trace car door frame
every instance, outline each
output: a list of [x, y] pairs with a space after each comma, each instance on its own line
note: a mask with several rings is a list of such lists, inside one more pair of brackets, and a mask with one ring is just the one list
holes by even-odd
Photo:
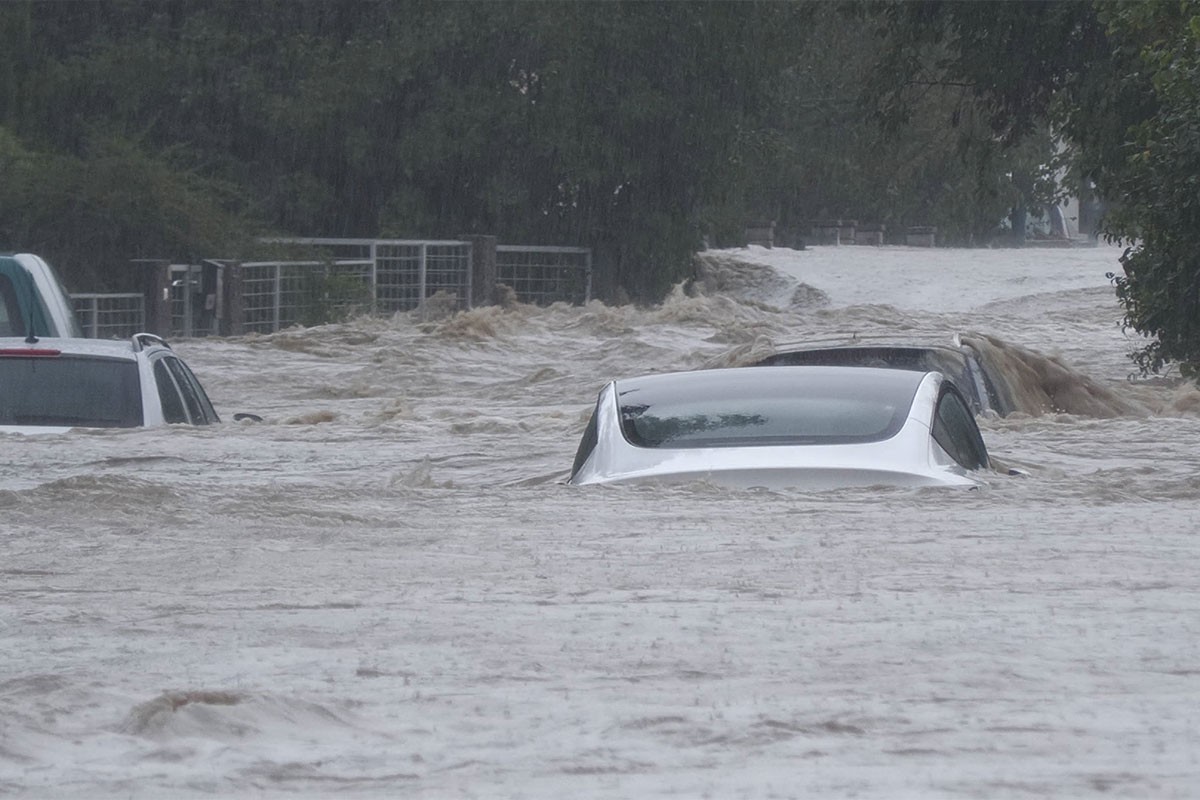
[[161, 393], [157, 365], [161, 363], [165, 374], [170, 381], [170, 385], [178, 397], [187, 420], [173, 424], [209, 425], [221, 421], [201, 385], [185, 362], [169, 349], [149, 355], [150, 371], [155, 387], [155, 397], [158, 403], [162, 422], [166, 423], [166, 409], [162, 406]]
[[[959, 389], [947, 380], [943, 380], [934, 407], [930, 427], [930, 435], [936, 445], [960, 467], [969, 471], [988, 468], [990, 464], [990, 457], [970, 404]], [[957, 402], [962, 413], [960, 420], [966, 428], [959, 424], [957, 429], [943, 418], [942, 412], [948, 397]], [[974, 458], [963, 459], [963, 445], [973, 452]], [[940, 436], [943, 432], [953, 446], [943, 442]], [[967, 441], [963, 441], [964, 434]]]

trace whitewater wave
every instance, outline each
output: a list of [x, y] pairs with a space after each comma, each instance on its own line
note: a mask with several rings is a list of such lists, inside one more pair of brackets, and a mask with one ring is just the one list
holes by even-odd
[[1071, 367], [1059, 359], [980, 333], [960, 334], [960, 340], [978, 353], [987, 375], [997, 384], [996, 388], [1006, 396], [1011, 406], [1019, 412], [1035, 416], [1046, 414], [1069, 414], [1101, 418], [1149, 414], [1149, 410], [1138, 403], [1124, 397]]

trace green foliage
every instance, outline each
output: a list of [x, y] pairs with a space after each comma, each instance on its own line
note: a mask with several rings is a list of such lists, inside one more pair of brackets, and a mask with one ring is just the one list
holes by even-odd
[[302, 285], [303, 302], [297, 322], [304, 327], [345, 321], [355, 316], [369, 312], [373, 297], [369, 286], [363, 279], [350, 275], [339, 275], [326, 269], [312, 269], [305, 273]]
[[[40, 249], [81, 280], [136, 255], [184, 256], [195, 251], [231, 255], [229, 247], [212, 249], [218, 210], [237, 216], [238, 230], [254, 225], [256, 208], [268, 230], [302, 235], [448, 237], [479, 230], [517, 241], [592, 245], [611, 284], [649, 300], [683, 275], [700, 237], [700, 208], [739, 182], [733, 147], [764, 88], [793, 56], [786, 39], [798, 36], [804, 8], [769, 4], [320, 2], [199, 0], [175, 4], [69, 2], [9, 4], [0, 10], [0, 29], [8, 35], [0, 72], [8, 102], [0, 111], [0, 123], [52, 165], [42, 194], [6, 235], [14, 246]], [[87, 223], [99, 214], [121, 219], [107, 238]], [[96, 142], [123, 152], [125, 168], [97, 150]], [[59, 242], [41, 235], [48, 217], [58, 220]], [[82, 254], [100, 254], [109, 266], [95, 269]], [[85, 198], [89, 213], [70, 215], [75, 198]], [[126, 169], [141, 179], [128, 185], [117, 179]]]
[[0, 237], [14, 249], [30, 250], [72, 267], [68, 283], [87, 289], [122, 288], [123, 271], [131, 259], [173, 254], [240, 253], [248, 234], [243, 215], [231, 210], [241, 205], [235, 188], [179, 168], [167, 159], [146, 154], [124, 140], [97, 143], [83, 157], [30, 151], [0, 128], [0, 156], [8, 179], [0, 184]]
[[1160, 370], [1167, 362], [1178, 361], [1188, 375], [1200, 372], [1200, 46], [1200, 2], [1105, 5], [1102, 13], [1118, 46], [1136, 54], [1156, 102], [1155, 112], [1130, 127], [1121, 159], [1110, 168], [1108, 186], [1122, 201], [1110, 224], [1110, 235], [1131, 243], [1122, 260], [1125, 274], [1113, 276], [1118, 295], [1126, 307], [1126, 324], [1151, 339], [1136, 357], [1143, 372]]
[[[929, 134], [911, 138], [918, 142], [936, 141], [938, 128], [944, 137], [936, 155], [954, 152], [960, 164], [951, 166], [935, 159], [928, 164], [932, 174], [947, 176], [929, 194], [935, 217], [946, 219], [973, 238], [986, 232], [978, 226], [991, 214], [1003, 217], [1009, 209], [1036, 212], [1060, 201], [1063, 194], [1062, 172], [1069, 164], [1062, 146], [1097, 136], [1097, 120], [1066, 113], [1078, 109], [1077, 96], [1104, 95], [1111, 67], [1107, 67], [1110, 51], [1101, 25], [1091, 4], [1058, 0], [1030, 0], [1026, 2], [881, 2], [872, 5], [883, 45], [864, 95], [885, 131], [898, 136], [916, 124], [932, 126]], [[1070, 171], [1070, 180], [1078, 184], [1085, 177], [1075, 165]]]
[[[1074, 179], [1094, 184], [1099, 194], [1115, 203], [1106, 226], [1107, 237], [1130, 245], [1122, 258], [1123, 274], [1111, 276], [1126, 312], [1125, 324], [1148, 338], [1134, 358], [1144, 372], [1156, 371], [1176, 360], [1189, 375], [1200, 372], [1200, 29], [1200, 2], [1189, 0], [1078, 3], [1042, 0], [1021, 3], [887, 2], [877, 9], [888, 25], [890, 45], [880, 63], [872, 99], [888, 129], [897, 130], [914, 118], [921, 91], [958, 86], [984, 113], [1000, 147], [991, 156], [1007, 160], [1012, 175], [1031, 175], [1031, 165], [1045, 173], [1047, 142], [1036, 143], [1049, 130], [1069, 145]], [[1016, 187], [1025, 201], [1053, 201], [1034, 184]]]
[[[865, 16], [860, 5], [813, 2], [497, 2], [226, 0], [148, 3], [137, 0], [66, 0], [0, 4], [0, 162], [7, 170], [0, 192], [0, 245], [48, 255], [79, 288], [117, 287], [130, 258], [238, 257], [259, 251], [254, 234], [446, 238], [481, 231], [511, 242], [592, 246], [601, 296], [654, 300], [690, 271], [691, 255], [703, 240], [737, 244], [747, 221], [767, 219], [798, 230], [817, 217], [850, 217], [893, 225], [934, 224], [953, 242], [983, 242], [1012, 204], [1045, 202], [1044, 194], [1007, 177], [1044, 174], [1054, 143], [1033, 121], [1042, 119], [1048, 96], [1018, 68], [1026, 49], [1052, 61], [1088, 43], [1095, 25], [1075, 31], [1076, 11], [1056, 3], [883, 5], [880, 16]], [[989, 80], [980, 91], [882, 82], [873, 65], [890, 54], [912, 68], [965, 69]], [[1006, 123], [990, 93], [1011, 98], [1034, 90], [1032, 108]], [[993, 77], [984, 74], [995, 59], [960, 52], [995, 40], [1012, 56]], [[865, 87], [885, 86], [864, 106]]]

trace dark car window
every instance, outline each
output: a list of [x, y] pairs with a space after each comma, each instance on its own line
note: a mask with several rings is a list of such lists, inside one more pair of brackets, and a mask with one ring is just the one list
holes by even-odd
[[780, 352], [756, 362], [763, 366], [798, 366], [815, 365], [838, 366], [859, 366], [941, 372], [952, 380], [970, 406], [973, 413], [979, 414], [989, 408], [1000, 409], [985, 372], [981, 370], [975, 357], [965, 349], [956, 350], [941, 346], [914, 346], [871, 345], [867, 346], [842, 346]]
[[164, 359], [160, 359], [154, 363], [153, 371], [164, 418], [167, 423], [188, 423], [189, 419], [179, 390], [167, 367]]
[[987, 466], [988, 460], [986, 449], [974, 418], [958, 392], [946, 384], [937, 406], [933, 422], [932, 435], [936, 442], [960, 465], [972, 470]]
[[25, 267], [11, 257], [0, 257], [0, 275], [6, 280], [8, 287], [5, 298], [9, 320], [10, 335], [23, 335], [31, 329], [37, 336], [48, 336], [52, 334], [48, 313], [43, 300], [34, 280]]
[[168, 356], [165, 360], [183, 395], [185, 404], [194, 424], [202, 425], [219, 422], [219, 418], [202, 387], [191, 371], [180, 359]]
[[799, 444], [838, 444], [880, 441], [895, 435], [904, 424], [923, 373], [899, 370], [865, 369], [771, 367], [672, 374], [618, 382], [617, 390], [623, 434], [635, 446], [680, 448]]
[[24, 322], [14, 285], [11, 279], [6, 275], [0, 273], [0, 336], [25, 336]]
[[128, 360], [78, 356], [28, 356], [6, 355], [0, 358], [0, 424], [95, 427], [135, 427], [143, 424], [143, 412], [137, 363]]

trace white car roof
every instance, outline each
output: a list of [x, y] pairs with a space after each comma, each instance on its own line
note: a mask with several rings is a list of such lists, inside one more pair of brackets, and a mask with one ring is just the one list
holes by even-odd
[[56, 350], [65, 355], [115, 358], [136, 361], [138, 353], [158, 349], [169, 349], [165, 342], [148, 334], [139, 334], [133, 338], [121, 340], [111, 339], [69, 338], [53, 337], [38, 337], [35, 343], [21, 337], [0, 337], [0, 351], [6, 351], [10, 354], [22, 350]]

